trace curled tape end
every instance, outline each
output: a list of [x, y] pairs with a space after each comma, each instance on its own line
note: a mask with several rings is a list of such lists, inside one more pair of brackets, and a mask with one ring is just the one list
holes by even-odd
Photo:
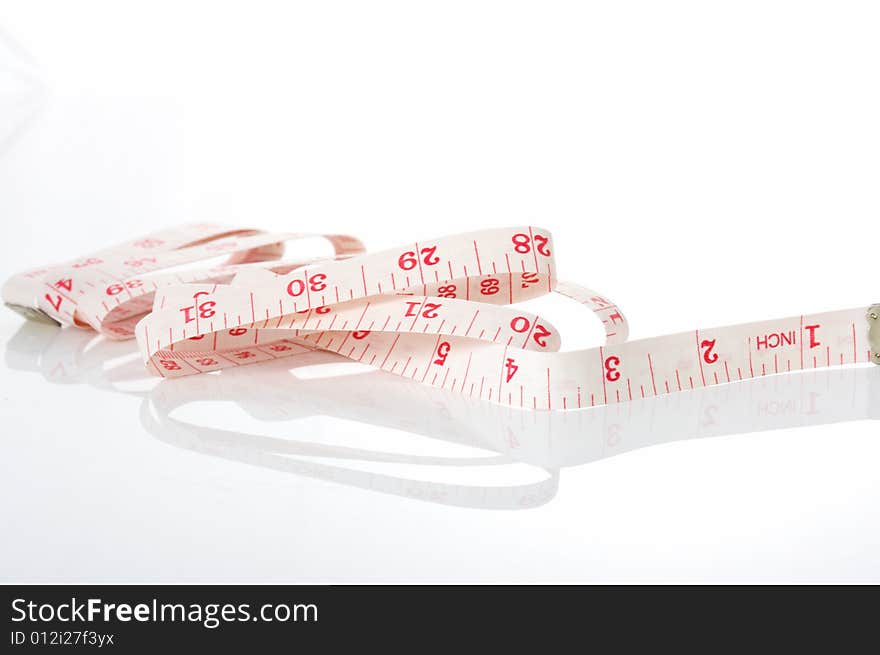
[[230, 286], [237, 287], [253, 287], [270, 282], [279, 276], [269, 269], [261, 268], [250, 268], [241, 270], [235, 274], [230, 283]]

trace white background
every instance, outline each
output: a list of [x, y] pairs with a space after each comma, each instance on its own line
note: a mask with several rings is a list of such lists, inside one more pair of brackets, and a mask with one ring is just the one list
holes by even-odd
[[[554, 232], [561, 275], [605, 291], [626, 310], [635, 337], [868, 304], [880, 298], [877, 260], [880, 159], [880, 8], [873, 2], [415, 2], [225, 3], [5, 2], [0, 5], [0, 275], [65, 258], [185, 220], [218, 220], [267, 228], [354, 233], [374, 249], [457, 231], [531, 222]], [[562, 469], [558, 491], [545, 504], [520, 511], [451, 506], [175, 448], [143, 427], [140, 398], [111, 388], [107, 373], [84, 373], [77, 339], [19, 330], [23, 320], [4, 310], [0, 322], [7, 360], [1, 371], [0, 581], [512, 582], [517, 581], [880, 581], [880, 449], [875, 422], [849, 420], [833, 427], [819, 425], [663, 445]], [[333, 415], [331, 403], [320, 404], [329, 415], [268, 422], [218, 400], [187, 411], [188, 421], [283, 439], [422, 455], [463, 447]], [[480, 486], [540, 480], [533, 465], [440, 468], [419, 475]]]

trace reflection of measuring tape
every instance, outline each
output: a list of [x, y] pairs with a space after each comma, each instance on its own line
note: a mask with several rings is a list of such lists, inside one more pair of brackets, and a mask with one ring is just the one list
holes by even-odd
[[[156, 438], [181, 448], [296, 474], [432, 502], [487, 508], [527, 508], [547, 502], [556, 493], [559, 468], [575, 466], [637, 449], [679, 440], [880, 418], [880, 368], [819, 369], [795, 376], [773, 376], [629, 403], [611, 405], [584, 412], [523, 412], [379, 372], [316, 377], [315, 367], [345, 359], [324, 351], [314, 351], [253, 367], [230, 369], [219, 374], [153, 382], [144, 391], [145, 369], [124, 342], [106, 340], [81, 330], [58, 331], [43, 325], [25, 325], [6, 343], [6, 364], [19, 370], [40, 371], [49, 383], [86, 383], [100, 389], [144, 397], [140, 421]], [[360, 439], [351, 447], [313, 442], [314, 426], [298, 421], [319, 416], [388, 428], [502, 455], [430, 456], [420, 447], [416, 454], [363, 450]], [[440, 466], [447, 470], [478, 466], [504, 467], [505, 462], [520, 462], [543, 469], [552, 475], [538, 483], [497, 486], [490, 483], [492, 469], [483, 469], [478, 486], [417, 479], [409, 469], [405, 478], [395, 475], [396, 464]], [[220, 427], [190, 423], [173, 416], [179, 408], [201, 403], [231, 403], [266, 427], [281, 421], [282, 426], [257, 434], [239, 433]], [[369, 471], [357, 468], [356, 462], [371, 462]], [[371, 467], [377, 463], [390, 469], [384, 473]], [[199, 414], [209, 420], [217, 413]]]
[[[338, 257], [302, 265], [266, 261], [280, 255], [280, 243], [298, 235], [210, 234], [178, 235], [148, 263], [131, 259], [131, 245], [90, 258], [112, 260], [112, 266], [79, 262], [34, 275], [47, 290], [32, 307], [60, 322], [87, 324], [111, 336], [127, 337], [152, 300], [152, 310], [134, 329], [147, 365], [163, 377], [175, 377], [279, 358], [309, 349], [326, 350], [417, 381], [510, 406], [537, 409], [570, 409], [602, 405], [784, 372], [880, 360], [880, 307], [854, 309], [691, 332], [626, 343], [627, 323], [618, 308], [603, 296], [575, 285], [556, 282], [553, 241], [545, 229], [526, 227], [491, 230], [416, 243], [383, 253], [359, 255], [360, 243], [351, 237], [329, 236]], [[543, 295], [554, 290], [591, 308], [605, 324], [607, 343], [601, 348], [559, 353], [559, 332], [544, 317], [503, 306]], [[192, 273], [162, 273], [161, 269], [214, 256], [225, 250], [239, 254], [228, 266]], [[150, 274], [132, 273], [133, 261]], [[60, 269], [71, 275], [53, 281]]]
[[[509, 484], [509, 468], [520, 460], [496, 454], [492, 436], [504, 419], [496, 416], [492, 431], [482, 432], [483, 420], [474, 425], [444, 404], [443, 399], [485, 412], [509, 411], [503, 407], [482, 403], [426, 386], [417, 385], [377, 371], [369, 375], [369, 384], [358, 384], [359, 375], [300, 380], [289, 371], [344, 359], [319, 350], [269, 363], [258, 371], [253, 367], [227, 371], [220, 375], [193, 376], [183, 380], [162, 380], [148, 375], [130, 343], [106, 340], [86, 330], [58, 330], [34, 323], [22, 326], [6, 344], [6, 365], [18, 371], [40, 371], [48, 383], [64, 384], [84, 383], [98, 389], [144, 398], [140, 414], [142, 425], [157, 439], [180, 448], [307, 477], [428, 502], [487, 509], [524, 509], [544, 504], [557, 494], [559, 473], [539, 467], [526, 477], [539, 479]], [[298, 427], [296, 420], [324, 413], [397, 429], [488, 452], [455, 456], [424, 454], [422, 443], [415, 454], [314, 443], [314, 431]], [[177, 408], [201, 401], [234, 402], [262, 422], [287, 421], [283, 437], [246, 434], [191, 424], [170, 415]], [[420, 479], [413, 467], [420, 466], [439, 473], [450, 471], [451, 480]], [[456, 482], [457, 471], [479, 467], [478, 483]], [[344, 405], [333, 400], [342, 392], [348, 400]], [[378, 464], [381, 470], [364, 470], [364, 463], [368, 469]], [[408, 411], [389, 411], [395, 405]], [[570, 413], [556, 416], [578, 417]], [[554, 416], [547, 413], [532, 416]]]

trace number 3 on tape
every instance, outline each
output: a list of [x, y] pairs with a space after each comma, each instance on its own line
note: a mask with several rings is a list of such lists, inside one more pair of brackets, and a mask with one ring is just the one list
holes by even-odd
[[[4, 301], [31, 318], [91, 327], [114, 339], [135, 336], [147, 367], [163, 377], [175, 377], [276, 359], [320, 348], [413, 380], [513, 407], [560, 410], [597, 406], [793, 371], [874, 361], [880, 365], [880, 307], [858, 308], [690, 332], [627, 342], [628, 327], [622, 311], [604, 296], [581, 286], [557, 280], [552, 237], [547, 230], [531, 226], [489, 230], [408, 244], [385, 252], [366, 254], [357, 238], [339, 235], [325, 236], [334, 248], [334, 257], [295, 262], [280, 260], [284, 243], [311, 235], [266, 233], [213, 226], [189, 226], [142, 238], [60, 266], [48, 267], [16, 276], [4, 286]], [[585, 305], [603, 322], [607, 343], [595, 349], [561, 352], [559, 332], [547, 318], [517, 309], [516, 303], [553, 292]], [[167, 269], [230, 252], [226, 264], [182, 274]]]

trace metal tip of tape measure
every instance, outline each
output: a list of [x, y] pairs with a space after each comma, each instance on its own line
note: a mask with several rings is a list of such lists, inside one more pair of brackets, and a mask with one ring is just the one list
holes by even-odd
[[874, 363], [880, 365], [880, 304], [876, 304], [869, 308], [867, 315], [869, 326], [868, 339], [871, 352], [871, 358]]
[[31, 321], [60, 327], [60, 323], [40, 309], [36, 308], [23, 306], [9, 303], [4, 303], [6, 307], [11, 309]]

